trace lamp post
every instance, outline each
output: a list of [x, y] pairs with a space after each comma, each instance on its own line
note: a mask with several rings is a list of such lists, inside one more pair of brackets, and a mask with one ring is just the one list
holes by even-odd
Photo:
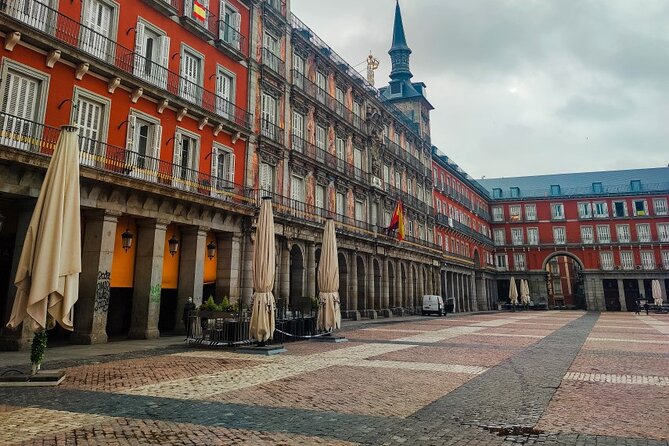
[[171, 255], [174, 256], [178, 251], [179, 245], [179, 241], [174, 234], [168, 241], [168, 248]]
[[209, 259], [210, 260], [211, 260], [215, 257], [216, 251], [216, 244], [212, 241], [210, 241], [207, 245], [207, 255]]
[[126, 253], [132, 246], [133, 236], [133, 235], [129, 230], [127, 227], [126, 229], [122, 234], [121, 236], [122, 240], [122, 247]]

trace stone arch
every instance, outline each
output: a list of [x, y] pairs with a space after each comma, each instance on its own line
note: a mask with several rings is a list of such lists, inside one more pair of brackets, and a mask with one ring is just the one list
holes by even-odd
[[299, 300], [305, 297], [304, 281], [305, 277], [305, 273], [304, 250], [297, 244], [293, 244], [290, 250], [290, 267], [289, 290], [290, 301], [293, 307], [297, 304]]
[[383, 293], [381, 289], [382, 277], [382, 271], [380, 263], [378, 259], [374, 258], [372, 261], [373, 267], [374, 285], [373, 308], [378, 311], [383, 308], [382, 301], [382, 297]]
[[546, 257], [543, 261], [541, 269], [545, 271], [548, 264], [552, 259], [556, 257], [565, 256], [571, 258], [578, 265], [581, 270], [584, 270], [584, 266], [583, 262], [579, 257], [572, 253], [565, 251], [556, 251], [558, 252], [553, 252], [546, 256]]
[[349, 310], [348, 283], [348, 266], [347, 257], [341, 250], [338, 254], [339, 278], [339, 291], [341, 311], [345, 311]]
[[358, 303], [357, 308], [359, 311], [363, 311], [367, 309], [367, 290], [366, 281], [367, 277], [365, 259], [359, 255], [355, 255], [356, 260], [357, 276], [358, 277], [357, 284], [357, 291]]

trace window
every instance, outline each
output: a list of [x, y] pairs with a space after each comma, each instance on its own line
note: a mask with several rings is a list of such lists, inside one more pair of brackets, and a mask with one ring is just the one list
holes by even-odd
[[277, 99], [274, 97], [266, 93], [262, 93], [261, 102], [261, 134], [276, 140], [278, 131], [276, 124], [277, 120]]
[[198, 179], [199, 175], [198, 170], [200, 149], [198, 136], [189, 132], [177, 128], [174, 140], [174, 151], [173, 162], [174, 166], [173, 177], [173, 186], [185, 189], [196, 189], [199, 185]]
[[316, 145], [319, 149], [324, 150], [326, 150], [327, 146], [326, 145], [326, 131], [325, 127], [318, 125], [316, 127]]
[[259, 168], [259, 186], [262, 192], [266, 194], [272, 194], [274, 191], [274, 176], [275, 178], [274, 170], [274, 166], [264, 162], [261, 162]]
[[388, 211], [384, 211], [384, 226], [386, 226], [386, 227], [390, 225], [391, 217], [391, 213]]
[[296, 175], [291, 175], [290, 195], [292, 202], [292, 207], [302, 210], [304, 209], [303, 202], [304, 204], [304, 180], [300, 176]]
[[592, 185], [592, 189], [593, 193], [598, 194], [604, 193], [603, 192], [603, 186], [601, 182], [593, 182]]
[[637, 237], [639, 242], [651, 242], [650, 225], [648, 224], [638, 224], [636, 225], [637, 233]]
[[362, 162], [363, 156], [362, 151], [361, 149], [356, 147], [355, 149], [354, 147], [353, 157], [354, 165], [357, 169], [362, 170]]
[[630, 183], [631, 191], [636, 192], [638, 192], [642, 190], [641, 183], [641, 181], [639, 180], [632, 180]]
[[655, 215], [667, 215], [667, 200], [664, 198], [657, 198], [653, 200], [653, 204]]
[[337, 87], [336, 86], [335, 93], [335, 98], [337, 102], [336, 105], [336, 111], [340, 116], [343, 115], [344, 101], [344, 92], [341, 88]]
[[395, 188], [399, 190], [401, 190], [402, 189], [401, 184], [401, 176], [400, 172], [395, 171]]
[[241, 14], [234, 9], [226, 2], [222, 0], [221, 4], [220, 15], [221, 19], [219, 22], [219, 39], [238, 50], [240, 49], [240, 36]]
[[621, 265], [622, 269], [629, 270], [635, 269], [634, 268], [633, 251], [621, 251], [620, 253]]
[[320, 209], [326, 209], [326, 203], [325, 199], [326, 191], [326, 187], [322, 185], [318, 184], [317, 184], [315, 188], [315, 206]]
[[662, 242], [669, 242], [669, 223], [663, 223], [657, 225], [658, 235], [659, 241]]
[[622, 225], [616, 225], [617, 241], [620, 243], [628, 243], [631, 241], [630, 230], [629, 225], [626, 224]]
[[560, 220], [565, 218], [564, 209], [564, 207], [562, 203], [553, 203], [555, 204], [551, 204], [551, 214], [553, 219]]
[[592, 208], [591, 203], [587, 202], [578, 203], [579, 218], [583, 219], [586, 218], [591, 218], [592, 216]]
[[535, 221], [537, 218], [536, 209], [536, 205], [534, 204], [526, 204], [525, 207], [525, 212], [526, 220], [531, 221]]
[[222, 116], [229, 120], [235, 120], [234, 91], [234, 85], [235, 79], [233, 75], [226, 70], [219, 66], [217, 69], [216, 88], [216, 112]]
[[613, 216], [616, 217], [626, 217], [627, 215], [627, 203], [624, 201], [614, 201], [613, 204]]
[[337, 192], [336, 197], [336, 213], [339, 215], [344, 216], [345, 214], [345, 196], [343, 193]]
[[641, 264], [643, 269], [646, 270], [650, 270], [655, 269], [655, 259], [654, 252], [652, 251], [642, 251], [640, 252], [641, 256]]
[[597, 235], [598, 243], [609, 243], [611, 242], [610, 231], [610, 227], [607, 225], [598, 225], [597, 228]]
[[275, 36], [265, 31], [263, 42], [264, 42], [263, 59], [263, 64], [267, 66], [272, 70], [278, 74], [280, 70], [280, 66], [281, 58], [279, 57], [280, 51], [280, 46], [279, 39]]
[[93, 95], [75, 87], [74, 101], [76, 105], [73, 109], [72, 113], [76, 116], [75, 121], [79, 127], [80, 145], [80, 159], [82, 164], [93, 166], [99, 165], [104, 162], [109, 108], [110, 103], [107, 99]]
[[131, 176], [151, 181], [155, 181], [158, 168], [158, 160], [160, 153], [162, 134], [162, 128], [158, 121], [148, 116], [133, 111], [128, 118], [126, 144], [126, 164], [130, 171]]
[[663, 251], [661, 252], [662, 260], [662, 264], [664, 268], [665, 269], [669, 269], [669, 251]]
[[383, 178], [384, 184], [388, 184], [389, 182], [390, 170], [389, 166], [385, 165], [383, 167]]
[[502, 189], [500, 188], [494, 188], [493, 191], [493, 198], [502, 198]]
[[553, 196], [557, 196], [561, 195], [561, 189], [559, 185], [551, 185], [550, 188], [550, 195]]
[[325, 75], [321, 72], [317, 70], [316, 77], [316, 82], [317, 88], [316, 95], [318, 102], [325, 103], [327, 79]]
[[603, 251], [601, 252], [600, 253], [600, 264], [602, 269], [605, 270], [612, 270], [614, 266], [613, 253], [609, 251]]
[[507, 266], [507, 255], [505, 254], [496, 254], [496, 265], [498, 270], [506, 271], [508, 267]]
[[608, 211], [608, 206], [606, 202], [597, 202], [593, 203], [593, 213], [594, 217], [599, 218], [605, 218], [609, 216]]
[[513, 221], [520, 221], [521, 219], [521, 206], [519, 205], [511, 205], [510, 207], [509, 205], [509, 210], [510, 220]]
[[35, 124], [28, 121], [44, 122], [44, 112], [45, 96], [48, 89], [48, 78], [5, 58], [2, 64], [2, 87], [0, 99], [0, 111], [12, 116], [0, 116], [0, 144], [31, 151], [31, 141], [36, 130]]
[[170, 38], [157, 29], [142, 22], [138, 21], [136, 25], [135, 34], [135, 52], [134, 75], [162, 88], [166, 88], [167, 82], [167, 71], [169, 59]]
[[85, 0], [82, 9], [82, 17], [81, 21], [83, 26], [80, 29], [80, 40], [79, 47], [85, 51], [100, 59], [107, 60], [111, 60], [113, 56], [113, 51], [116, 32], [115, 15], [115, 9], [109, 4], [100, 0]]
[[527, 236], [528, 244], [531, 245], [538, 245], [539, 241], [538, 228], [527, 228]]
[[511, 228], [512, 244], [515, 245], [522, 245], [524, 240], [523, 239], [523, 229], [521, 228]]
[[362, 200], [356, 200], [355, 203], [355, 219], [359, 221], [366, 221], [365, 202]]
[[634, 215], [637, 216], [644, 216], [648, 215], [647, 210], [646, 204], [646, 200], [634, 200], [633, 203], [634, 211]]
[[[43, 0], [40, 2], [14, 0], [12, 7], [7, 9], [6, 13], [15, 18], [31, 26], [46, 32], [53, 34], [56, 22], [50, 8], [54, 7], [53, 2], [49, 0]], [[6, 2], [3, 4], [6, 6]]]
[[583, 243], [586, 244], [590, 244], [594, 243], [593, 227], [591, 226], [582, 226], [580, 227], [581, 233], [581, 238]]
[[494, 241], [495, 245], [500, 246], [504, 245], [505, 243], [505, 233], [504, 229], [494, 229], [493, 233], [494, 235]]
[[181, 97], [192, 103], [201, 104], [202, 88], [202, 73], [203, 61], [202, 56], [185, 47], [182, 50], [181, 66], [180, 93]]
[[526, 270], [526, 255], [523, 253], [514, 253], [514, 262], [515, 270], [518, 271], [522, 271]]
[[500, 222], [504, 220], [504, 214], [503, 207], [499, 206], [492, 207], [493, 221], [498, 222]]
[[305, 68], [305, 59], [297, 53], [293, 52], [293, 69], [294, 73], [293, 78], [293, 83], [301, 88], [304, 88]]
[[553, 230], [554, 240], [555, 244], [565, 244], [566, 242], [566, 238], [565, 227], [554, 227]]
[[512, 199], [513, 198], [519, 198], [520, 196], [520, 189], [517, 187], [511, 187], [510, 190]]
[[344, 139], [340, 137], [336, 137], [335, 141], [336, 155], [336, 156], [341, 166], [342, 162], [346, 160], [346, 156], [345, 143]]
[[305, 116], [301, 114], [296, 111], [293, 111], [292, 128], [292, 136], [291, 140], [292, 144], [292, 149], [299, 152], [304, 152], [304, 128]]

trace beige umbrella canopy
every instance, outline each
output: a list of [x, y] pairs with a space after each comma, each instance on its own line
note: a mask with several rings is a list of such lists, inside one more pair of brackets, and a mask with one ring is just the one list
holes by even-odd
[[662, 293], [660, 281], [656, 279], [652, 281], [652, 296], [656, 305], [660, 306], [663, 305]]
[[340, 303], [338, 291], [339, 285], [339, 272], [337, 254], [337, 246], [334, 220], [328, 219], [325, 225], [321, 255], [318, 271], [319, 297], [319, 307], [317, 321], [317, 329], [320, 331], [330, 331], [340, 328], [341, 324], [341, 320]]
[[517, 289], [515, 280], [513, 276], [512, 276], [510, 280], [509, 296], [510, 302], [513, 306], [518, 304], [518, 291]]
[[275, 269], [275, 233], [271, 199], [263, 198], [259, 213], [253, 261], [253, 269], [254, 295], [250, 326], [250, 337], [261, 343], [273, 338], [275, 327], [275, 301], [272, 291], [274, 283]]
[[521, 293], [521, 302], [526, 305], [530, 305], [530, 300], [529, 285], [526, 279], [521, 279], [521, 285], [520, 283]]
[[79, 157], [77, 127], [63, 126], [54, 153], [49, 165], [26, 235], [14, 282], [18, 290], [7, 327], [15, 328], [25, 321], [31, 330], [37, 331], [47, 327], [47, 313], [51, 315], [55, 321], [67, 330], [73, 330], [73, 308], [78, 296], [79, 275], [81, 271], [81, 235], [80, 212]]

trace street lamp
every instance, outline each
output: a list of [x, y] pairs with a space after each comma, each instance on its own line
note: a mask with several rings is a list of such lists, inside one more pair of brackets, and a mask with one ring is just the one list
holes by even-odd
[[133, 234], [126, 227], [126, 230], [122, 233], [121, 238], [122, 236], [122, 246], [125, 252], [126, 252], [131, 248], [133, 239]]
[[216, 244], [215, 244], [212, 239], [207, 245], [207, 254], [209, 259], [211, 260], [214, 258], [216, 251]]
[[168, 245], [170, 254], [173, 256], [177, 253], [179, 245], [179, 241], [174, 234], [168, 241]]

